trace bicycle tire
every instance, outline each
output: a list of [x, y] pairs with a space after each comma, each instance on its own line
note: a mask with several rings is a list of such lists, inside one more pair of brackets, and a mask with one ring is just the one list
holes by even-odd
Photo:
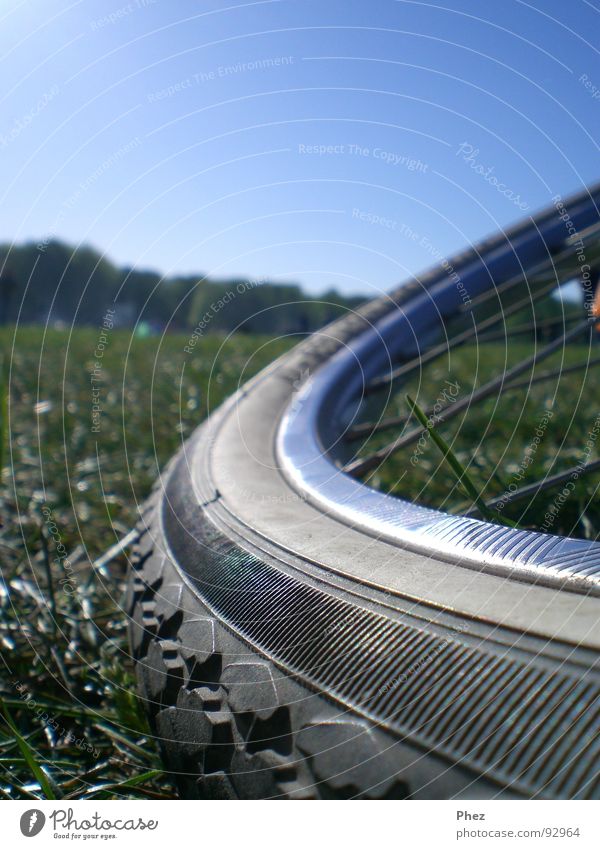
[[[540, 545], [529, 531], [503, 540], [505, 561], [488, 554], [505, 530], [471, 519], [454, 549], [423, 533], [422, 514], [417, 517], [400, 501], [377, 495], [378, 522], [358, 521], [342, 502], [317, 496], [312, 454], [300, 454], [297, 476], [285, 455], [284, 423], [289, 443], [303, 450], [302, 421], [309, 403], [318, 404], [315, 442], [324, 458], [339, 436], [337, 398], [348, 384], [348, 370], [340, 369], [340, 392], [315, 400], [311, 387], [341, 358], [355, 357], [357, 340], [373, 340], [379, 365], [390, 355], [390, 342], [380, 328], [425, 297], [443, 314], [437, 294], [448, 270], [436, 268], [311, 336], [248, 383], [199, 427], [161, 476], [143, 511], [132, 556], [128, 600], [131, 646], [140, 691], [167, 764], [184, 798], [597, 798], [600, 794], [600, 740], [593, 727], [600, 709], [598, 549], [561, 549], [551, 565], [534, 557]], [[448, 264], [461, 275], [488, 275], [494, 284], [564, 243], [564, 226], [555, 204], [532, 219], [451, 259]], [[598, 186], [567, 201], [571, 216], [581, 230], [597, 221]], [[413, 534], [397, 539], [380, 524], [390, 518]], [[359, 503], [367, 505], [373, 493], [354, 481]], [[486, 533], [486, 548], [473, 545], [473, 528]], [[355, 379], [365, 381], [364, 360], [355, 362]], [[332, 481], [340, 474], [328, 460]]]

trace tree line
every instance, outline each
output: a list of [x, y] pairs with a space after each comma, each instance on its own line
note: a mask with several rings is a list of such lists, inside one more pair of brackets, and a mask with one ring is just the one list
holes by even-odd
[[186, 332], [200, 326], [208, 332], [228, 332], [235, 330], [251, 333], [282, 334], [311, 332], [363, 302], [362, 297], [345, 297], [332, 290], [319, 297], [308, 297], [298, 285], [242, 279], [214, 281], [201, 274], [184, 276], [164, 277], [156, 271], [117, 266], [91, 247], [73, 247], [57, 240], [38, 244], [31, 242], [16, 246], [0, 245], [0, 322], [4, 324], [49, 324], [55, 326], [99, 326], [108, 307], [114, 309], [114, 326], [127, 327], [141, 326], [157, 331]]

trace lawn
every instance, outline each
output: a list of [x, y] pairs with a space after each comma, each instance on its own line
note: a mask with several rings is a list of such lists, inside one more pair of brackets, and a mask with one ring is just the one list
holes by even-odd
[[[162, 770], [157, 746], [150, 736], [135, 690], [127, 643], [126, 618], [121, 609], [125, 582], [125, 558], [118, 559], [99, 575], [89, 564], [135, 525], [139, 508], [159, 471], [203, 417], [248, 378], [290, 347], [294, 340], [276, 340], [255, 336], [206, 336], [196, 344], [191, 355], [184, 350], [188, 340], [181, 336], [131, 338], [129, 332], [63, 331], [22, 328], [16, 335], [4, 329], [0, 339], [8, 370], [10, 439], [6, 438], [1, 506], [2, 582], [0, 586], [0, 635], [3, 665], [1, 690], [4, 721], [0, 721], [0, 794], [6, 798], [172, 798], [176, 792]], [[44, 764], [43, 790], [36, 779], [36, 764]]]
[[[176, 792], [162, 768], [157, 746], [150, 734], [135, 691], [122, 604], [126, 561], [121, 557], [99, 573], [89, 564], [130, 530], [159, 470], [203, 418], [242, 383], [297, 341], [244, 335], [202, 337], [189, 354], [184, 336], [133, 338], [127, 331], [66, 331], [23, 328], [15, 335], [6, 328], [0, 335], [9, 386], [9, 437], [5, 431], [1, 506], [2, 582], [0, 586], [0, 635], [3, 665], [0, 688], [4, 718], [0, 723], [0, 794], [7, 798], [173, 798]], [[486, 499], [581, 462], [598, 414], [600, 379], [593, 369], [584, 380], [580, 373], [490, 399], [438, 428]], [[434, 405], [446, 388], [446, 403], [457, 386], [461, 397], [528, 353], [526, 347], [490, 345], [458, 349], [409, 381], [386, 407], [384, 415], [408, 415], [407, 392], [425, 409]], [[455, 512], [470, 506], [454, 474], [431, 438], [417, 450], [411, 445], [370, 476], [372, 485]], [[593, 538], [600, 528], [599, 474], [580, 479], [553, 519], [552, 531]], [[552, 489], [532, 501], [507, 506], [502, 513], [530, 528], [541, 525], [557, 494]], [[385, 444], [396, 431], [369, 438], [361, 453]], [[587, 351], [571, 347], [564, 362], [585, 360]], [[558, 354], [537, 367], [535, 374], [561, 365]], [[595, 441], [588, 452], [591, 460], [597, 456]]]

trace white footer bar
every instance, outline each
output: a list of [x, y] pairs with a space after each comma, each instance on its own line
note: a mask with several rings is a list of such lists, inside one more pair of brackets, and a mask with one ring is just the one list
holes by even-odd
[[283, 802], [143, 801], [114, 801], [24, 802], [16, 801], [0, 804], [1, 845], [58, 846], [70, 844], [158, 847], [201, 847], [209, 841], [222, 840], [225, 849], [282, 849], [306, 840], [308, 845], [368, 849], [379, 843], [394, 848], [425, 845], [440, 849], [454, 845], [460, 847], [539, 846], [585, 849], [600, 846], [600, 802], [572, 801], [460, 801], [390, 801], [379, 804], [357, 801], [287, 803]]

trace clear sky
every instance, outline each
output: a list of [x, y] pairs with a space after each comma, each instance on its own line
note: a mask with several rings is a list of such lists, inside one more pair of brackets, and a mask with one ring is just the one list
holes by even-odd
[[598, 150], [600, 107], [600, 10], [589, 0], [497, 0], [448, 0], [439, 4], [396, 0], [267, 0], [251, 3], [180, 0], [4, 0], [0, 6], [0, 146], [1, 166], [0, 241], [42, 240], [54, 236], [73, 243], [91, 243], [117, 262], [172, 273], [201, 271], [216, 277], [239, 275], [299, 282], [315, 294], [333, 286], [349, 294], [383, 290], [475, 240], [600, 177]]

